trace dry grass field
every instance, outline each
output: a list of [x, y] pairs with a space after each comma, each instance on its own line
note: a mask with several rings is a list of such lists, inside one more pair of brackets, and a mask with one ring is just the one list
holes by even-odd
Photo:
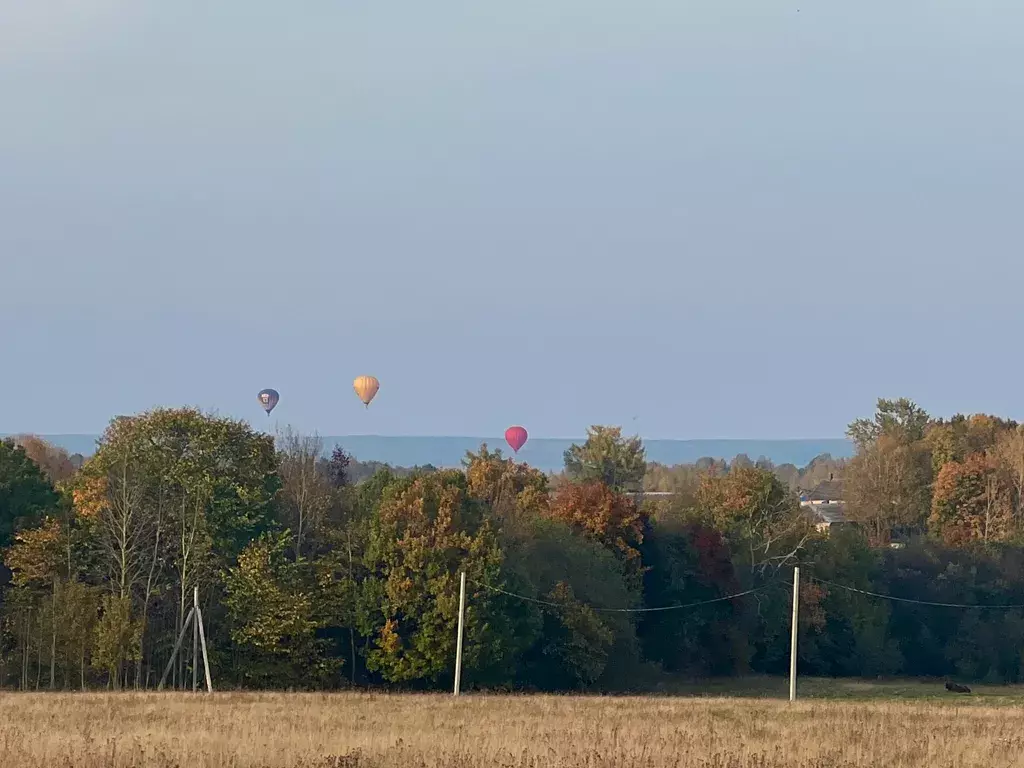
[[810, 698], [794, 704], [771, 698], [678, 698], [475, 696], [344, 694], [216, 694], [211, 697], [174, 694], [0, 694], [0, 765], [4, 768], [109, 768], [146, 765], [158, 768], [278, 768], [343, 766], [347, 768], [468, 768], [475, 766], [578, 768], [678, 766], [688, 768], [944, 768], [1024, 766], [1024, 710], [1016, 697], [997, 695], [897, 701], [859, 697], [855, 692], [844, 700]]

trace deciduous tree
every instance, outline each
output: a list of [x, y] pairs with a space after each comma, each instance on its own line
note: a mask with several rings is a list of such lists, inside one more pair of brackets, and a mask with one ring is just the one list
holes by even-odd
[[844, 491], [848, 519], [864, 526], [874, 544], [887, 544], [894, 532], [919, 530], [927, 520], [929, 505], [930, 458], [923, 444], [903, 442], [892, 437], [883, 435], [875, 441], [862, 446], [844, 471]]
[[321, 460], [324, 448], [322, 439], [317, 434], [307, 435], [299, 434], [289, 427], [284, 429], [278, 436], [276, 442], [278, 453], [279, 473], [282, 483], [279, 499], [279, 507], [282, 513], [282, 520], [293, 536], [293, 553], [296, 560], [310, 549], [310, 541], [322, 525], [331, 505], [331, 486], [328, 476], [321, 468]]
[[632, 615], [622, 610], [640, 607], [642, 598], [638, 580], [627, 576], [624, 563], [600, 543], [573, 531], [569, 525], [550, 518], [534, 518], [505, 538], [503, 574], [510, 590], [527, 597], [529, 601], [510, 599], [498, 603], [497, 614], [507, 619], [502, 641], [509, 654], [517, 658], [515, 681], [529, 681], [546, 690], [582, 689], [600, 681], [626, 683], [639, 655]]
[[640, 489], [647, 468], [645, 450], [639, 436], [624, 438], [620, 427], [594, 426], [587, 429], [587, 439], [583, 445], [573, 445], [563, 453], [566, 472], [571, 479], [583, 483], [600, 482], [614, 489], [635, 491]]
[[477, 453], [468, 452], [463, 461], [470, 495], [488, 505], [496, 517], [510, 523], [518, 517], [542, 514], [548, 505], [548, 480], [544, 474], [524, 463], [517, 462], [510, 458], [504, 458], [500, 450], [491, 452], [484, 443]]
[[264, 686], [288, 687], [300, 682], [310, 686], [326, 684], [340, 666], [340, 661], [325, 658], [315, 633], [320, 625], [316, 619], [317, 593], [302, 565], [290, 562], [285, 553], [292, 543], [287, 535], [265, 535], [242, 550], [236, 566], [229, 569], [226, 579], [226, 601], [232, 625], [231, 636], [242, 655], [239, 672], [245, 681]]
[[1012, 498], [1007, 487], [1001, 482], [996, 463], [987, 454], [971, 453], [962, 462], [952, 461], [945, 464], [936, 479], [929, 528], [951, 545], [959, 545], [974, 541], [987, 543], [1006, 540], [1013, 533]]
[[911, 444], [924, 438], [929, 415], [912, 401], [906, 398], [891, 400], [880, 398], [877, 402], [876, 412], [873, 420], [857, 419], [849, 425], [847, 435], [861, 449], [883, 437], [887, 437], [903, 444]]
[[[367, 653], [367, 666], [392, 682], [435, 681], [452, 671], [459, 593], [459, 571], [465, 571], [474, 582], [491, 585], [500, 583], [501, 553], [494, 530], [486, 519], [484, 505], [470, 496], [464, 473], [450, 470], [403, 479], [386, 488], [373, 518], [367, 561], [372, 570], [363, 587], [366, 615], [362, 630], [374, 639]], [[467, 610], [464, 661], [467, 671], [493, 662], [492, 655], [503, 646], [498, 637], [491, 637], [491, 627], [500, 624], [500, 616], [492, 616], [490, 595], [478, 593]]]
[[741, 468], [721, 477], [705, 477], [701, 485], [698, 502], [699, 510], [743, 552], [743, 558], [751, 573], [763, 574], [776, 571], [795, 562], [812, 529], [806, 516], [801, 512], [796, 497], [770, 472], [755, 467]]
[[573, 483], [561, 487], [556, 493], [549, 507], [549, 516], [565, 523], [578, 532], [600, 543], [618, 556], [625, 563], [628, 573], [638, 576], [642, 569], [640, 548], [648, 522], [645, 514], [631, 498], [598, 481], [591, 481], [581, 484]]
[[[173, 616], [173, 625], [161, 627], [170, 636], [176, 635], [187, 612], [195, 584], [215, 589], [221, 571], [231, 564], [246, 544], [273, 525], [273, 499], [280, 485], [272, 437], [258, 434], [243, 422], [211, 416], [192, 408], [155, 410], [113, 420], [99, 442], [98, 450], [76, 477], [74, 493], [79, 515], [95, 521], [98, 539], [107, 541], [104, 569], [109, 573], [124, 571], [117, 579], [117, 597], [131, 596], [128, 605], [132, 622], [148, 616], [151, 599], [160, 594], [163, 604], [157, 614]], [[155, 636], [145, 643], [148, 627], [143, 625], [143, 647], [152, 655], [161, 644]], [[130, 556], [120, 557], [118, 540], [131, 550]], [[183, 659], [175, 671], [180, 679], [184, 669]], [[176, 603], [166, 604], [171, 593], [176, 595]], [[137, 665], [137, 679], [144, 671]], [[113, 643], [109, 648], [129, 647]]]
[[13, 438], [14, 442], [25, 450], [27, 456], [36, 463], [55, 487], [71, 478], [77, 470], [74, 463], [66, 450], [50, 443], [38, 436], [25, 434]]
[[1002, 432], [998, 437], [993, 456], [1010, 489], [1015, 521], [1015, 527], [1019, 529], [1024, 525], [1024, 427], [1018, 427]]
[[0, 445], [0, 549], [11, 545], [14, 534], [19, 530], [39, 524], [47, 514], [54, 513], [60, 500], [52, 484], [37, 464], [31, 460], [23, 448], [8, 440], [1, 440]]

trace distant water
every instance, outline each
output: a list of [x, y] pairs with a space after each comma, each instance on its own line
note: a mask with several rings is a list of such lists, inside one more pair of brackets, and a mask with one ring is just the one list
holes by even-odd
[[[793, 464], [801, 468], [821, 454], [830, 453], [835, 459], [853, 456], [853, 445], [846, 439], [747, 440], [741, 439], [722, 440], [645, 440], [648, 460], [668, 465], [694, 462], [703, 457], [730, 460], [740, 454], [746, 454], [752, 461], [764, 457], [777, 464]], [[346, 436], [332, 436], [323, 438], [328, 451], [338, 444], [361, 461], [377, 461], [397, 466], [409, 466], [431, 464], [438, 467], [458, 466], [468, 450], [477, 451], [483, 442], [492, 449], [499, 448], [507, 455], [511, 453], [503, 438], [444, 437]], [[520, 451], [517, 458], [545, 471], [562, 469], [563, 453], [571, 444], [583, 440], [534, 438]], [[83, 435], [50, 435], [43, 438], [70, 451], [88, 456], [94, 452], [97, 436]]]

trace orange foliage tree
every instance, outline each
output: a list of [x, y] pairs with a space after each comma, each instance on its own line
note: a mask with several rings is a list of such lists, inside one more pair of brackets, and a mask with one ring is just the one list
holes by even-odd
[[14, 442], [23, 448], [27, 456], [35, 462], [55, 486], [68, 480], [73, 476], [76, 470], [75, 464], [65, 449], [58, 447], [35, 435], [27, 434], [14, 438]]
[[1012, 494], [1000, 476], [996, 462], [987, 454], [971, 453], [961, 461], [950, 461], [943, 465], [934, 485], [931, 515], [929, 521], [929, 528], [949, 545], [959, 545], [973, 541], [990, 542], [1006, 540], [1012, 533], [1013, 523]]
[[639, 547], [643, 540], [648, 521], [647, 516], [630, 497], [617, 492], [600, 481], [582, 484], [568, 484], [561, 487], [553, 499], [549, 508], [549, 514], [552, 518], [560, 520], [586, 536], [599, 542], [612, 551], [626, 564], [628, 573], [637, 574], [642, 570]]
[[484, 443], [478, 453], [467, 452], [464, 463], [469, 495], [490, 505], [497, 517], [506, 520], [514, 516], [541, 512], [548, 506], [548, 479], [542, 472], [524, 463], [520, 463], [510, 458], [504, 458], [500, 450], [491, 452]]
[[752, 571], [776, 570], [793, 563], [811, 532], [809, 521], [801, 512], [796, 498], [771, 471], [755, 467], [740, 467], [721, 477], [705, 476], [698, 490], [698, 509], [742, 551]]

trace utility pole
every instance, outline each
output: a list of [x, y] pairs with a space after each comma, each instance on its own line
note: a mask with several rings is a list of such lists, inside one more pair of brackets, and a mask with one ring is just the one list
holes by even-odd
[[460, 594], [458, 624], [457, 647], [454, 688], [454, 694], [456, 697], [460, 695], [462, 664], [463, 636], [464, 630], [465, 597], [466, 587], [466, 575], [464, 571], [460, 574]]
[[[158, 690], [163, 690], [169, 674], [175, 666], [174, 664], [180, 649], [183, 660], [186, 650], [182, 647], [190, 627], [193, 634], [193, 678], [192, 682], [193, 692], [197, 692], [199, 685], [198, 675], [199, 655], [201, 649], [207, 693], [213, 693], [205, 633], [201, 610], [199, 606], [199, 590], [197, 585], [193, 593], [193, 605], [185, 619], [167, 665], [158, 685]], [[183, 676], [182, 685], [186, 684]]]
[[[199, 621], [194, 619], [193, 624], [193, 649], [192, 672], [192, 689], [194, 693], [198, 691], [198, 672], [199, 650]], [[194, 588], [194, 595], [193, 611], [197, 610], [199, 602], [198, 596], [199, 592], [198, 584]]]
[[793, 578], [793, 591], [791, 637], [790, 672], [789, 699], [791, 703], [796, 700], [797, 651], [798, 633], [799, 586], [799, 567], [795, 567]]
[[198, 599], [198, 586], [194, 593], [194, 605], [195, 619], [198, 629], [200, 644], [203, 658], [205, 678], [207, 692], [212, 694], [213, 690], [206, 643], [204, 623]]

